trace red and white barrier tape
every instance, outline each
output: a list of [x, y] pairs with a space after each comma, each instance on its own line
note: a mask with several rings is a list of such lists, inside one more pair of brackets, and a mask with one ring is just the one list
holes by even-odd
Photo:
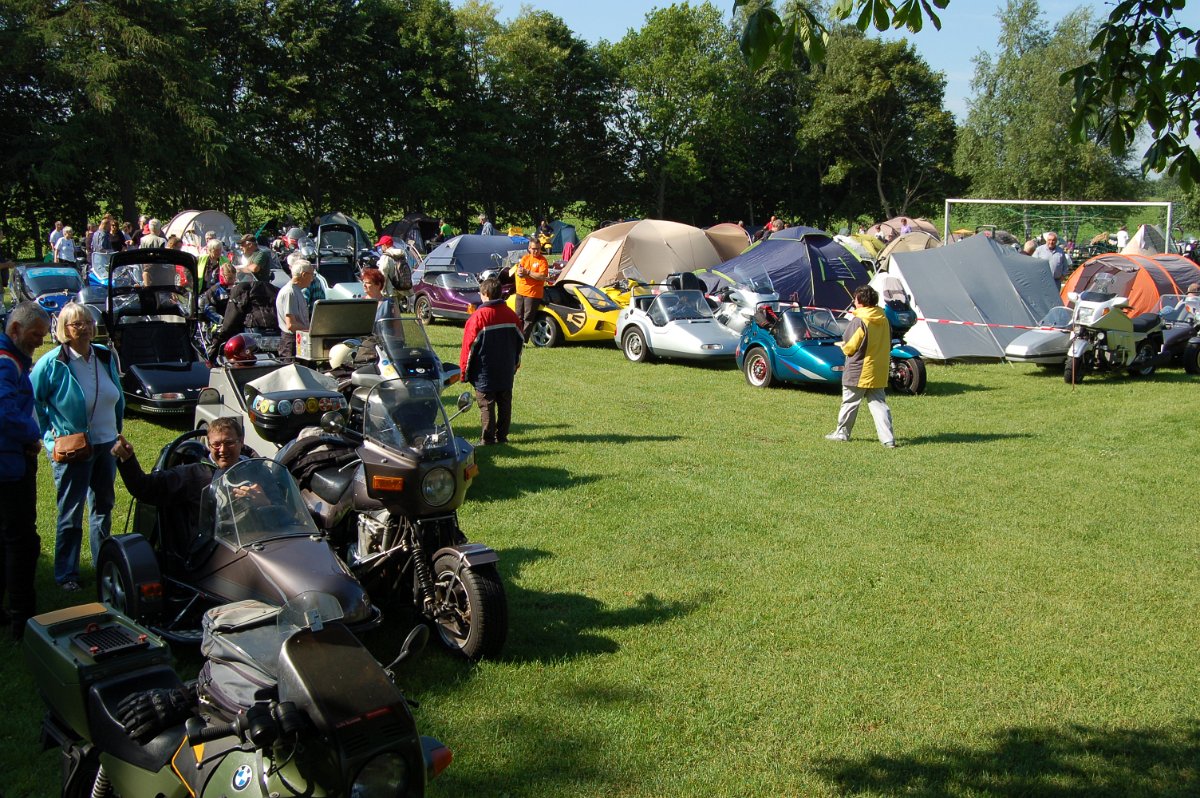
[[[1042, 325], [1022, 325], [989, 323], [959, 320], [953, 320], [919, 317], [916, 320], [932, 324], [942, 324], [977, 327], [1010, 329], [1031, 330], [1061, 330], [1064, 328]], [[801, 309], [824, 310], [824, 308], [806, 306]], [[846, 311], [835, 311], [833, 313], [841, 313], [846, 316], [850, 314]]]

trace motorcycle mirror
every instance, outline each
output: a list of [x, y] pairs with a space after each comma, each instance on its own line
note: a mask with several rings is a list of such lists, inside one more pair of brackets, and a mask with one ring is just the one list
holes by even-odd
[[389, 671], [401, 663], [420, 653], [424, 648], [429, 638], [429, 628], [424, 624], [420, 624], [412, 629], [405, 639], [397, 656], [385, 669]]
[[473, 406], [474, 402], [474, 396], [469, 392], [464, 392], [459, 395], [456, 405], [460, 413], [464, 412]]
[[1068, 299], [1072, 302], [1078, 302], [1080, 297], [1078, 292], [1073, 291], [1068, 293]]
[[345, 428], [345, 418], [339, 411], [328, 411], [321, 416], [320, 425], [323, 431], [334, 434], [339, 434], [343, 432]]
[[1114, 299], [1114, 308], [1125, 308], [1129, 306], [1129, 301], [1128, 297], [1119, 296]]

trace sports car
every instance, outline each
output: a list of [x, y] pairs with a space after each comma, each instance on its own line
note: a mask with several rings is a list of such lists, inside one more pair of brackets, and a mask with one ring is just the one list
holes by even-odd
[[[554, 347], [566, 341], [578, 342], [611, 340], [615, 335], [621, 307], [598, 288], [587, 284], [570, 280], [546, 286], [544, 303], [535, 320], [530, 339], [538, 347]], [[507, 304], [516, 310], [516, 294], [508, 297]]]
[[68, 266], [47, 265], [41, 262], [17, 263], [12, 275], [12, 290], [16, 301], [35, 301], [52, 316], [56, 315], [65, 305], [74, 299], [82, 287], [82, 281], [78, 269]]
[[[776, 381], [824, 384], [840, 384], [845, 364], [844, 354], [837, 345], [842, 336], [842, 327], [831, 311], [823, 308], [795, 308], [776, 314], [767, 307], [760, 307], [753, 320], [745, 329], [737, 346], [736, 361], [750, 386], [767, 387]], [[893, 340], [889, 373], [889, 388], [899, 393], [919, 394], [924, 392], [926, 385], [925, 363], [916, 349]]]
[[448, 271], [434, 272], [425, 271], [414, 285], [410, 299], [411, 307], [424, 324], [429, 324], [436, 318], [465, 320], [480, 305], [479, 281], [475, 274]]
[[1070, 335], [1071, 309], [1064, 306], [1060, 306], [1051, 309], [1041, 321], [1039, 329], [1029, 330], [1016, 337], [1005, 348], [1005, 358], [1011, 362], [1032, 363], [1049, 368], [1061, 369], [1067, 353]]
[[733, 356], [738, 342], [738, 335], [717, 322], [701, 290], [667, 290], [657, 294], [634, 294], [629, 305], [619, 312], [617, 324], [616, 342], [630, 361], [641, 362], [653, 356], [694, 359], [709, 359]]

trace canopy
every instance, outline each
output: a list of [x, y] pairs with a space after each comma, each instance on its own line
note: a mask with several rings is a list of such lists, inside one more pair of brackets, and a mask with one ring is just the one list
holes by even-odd
[[935, 248], [941, 246], [941, 240], [925, 231], [915, 231], [893, 239], [882, 251], [879, 255], [877, 261], [879, 271], [887, 271], [891, 261], [892, 254], [896, 252], [912, 252]]
[[421, 244], [418, 248], [421, 252], [425, 251], [424, 243], [437, 236], [440, 229], [439, 221], [422, 213], [418, 212], [409, 214], [399, 220], [391, 222], [383, 228], [379, 235], [389, 235], [397, 242], [407, 241], [410, 233], [415, 226], [419, 232]]
[[662, 282], [670, 273], [687, 272], [713, 267], [724, 260], [705, 232], [692, 226], [670, 221], [644, 219], [636, 221], [617, 223], [596, 231], [585, 238], [564, 268], [559, 280], [569, 279], [595, 286], [604, 286], [621, 277], [630, 277], [646, 282]]
[[[878, 289], [890, 278], [900, 279], [920, 320], [906, 335], [906, 342], [914, 346], [927, 358], [937, 360], [964, 358], [1003, 358], [1006, 345], [1025, 331], [997, 325], [1036, 325], [1050, 309], [1060, 304], [1056, 288], [1044, 261], [1019, 254], [986, 236], [975, 235], [961, 241], [935, 248], [909, 252], [892, 252], [890, 270], [875, 277], [871, 284]], [[942, 323], [930, 320], [973, 323], [978, 326]]]
[[551, 252], [563, 253], [565, 245], [569, 243], [576, 247], [579, 243], [578, 233], [575, 226], [564, 222], [560, 220], [555, 220], [550, 224], [554, 232], [550, 247]]
[[200, 254], [204, 248], [207, 233], [212, 231], [227, 249], [232, 249], [239, 237], [237, 229], [232, 220], [222, 212], [215, 210], [186, 210], [175, 215], [168, 223], [164, 231], [166, 237], [173, 235], [179, 236], [185, 247], [195, 254]]
[[1152, 312], [1156, 309], [1160, 296], [1164, 294], [1184, 294], [1189, 285], [1200, 282], [1200, 268], [1189, 259], [1175, 255], [1132, 255], [1109, 253], [1091, 258], [1069, 276], [1062, 288], [1062, 296], [1065, 304], [1068, 293], [1086, 291], [1098, 274], [1112, 274], [1115, 278], [1113, 290], [1129, 299], [1132, 314]]
[[782, 300], [798, 302], [803, 305], [836, 309], [846, 308], [852, 302], [854, 289], [868, 282], [868, 273], [857, 257], [827, 233], [813, 228], [793, 227], [776, 232], [741, 255], [728, 261], [721, 270], [728, 272], [733, 270], [746, 274], [766, 273]]
[[878, 223], [867, 230], [868, 235], [877, 236], [886, 242], [890, 242], [903, 234], [902, 230], [906, 222], [911, 232], [922, 231], [938, 237], [938, 232], [934, 224], [925, 219], [898, 216], [883, 222]]
[[524, 249], [518, 245], [514, 245], [508, 236], [492, 236], [473, 234], [463, 234], [449, 239], [438, 246], [425, 258], [424, 267], [430, 273], [446, 271], [464, 272], [476, 274], [499, 265], [494, 255], [502, 260], [510, 251]]

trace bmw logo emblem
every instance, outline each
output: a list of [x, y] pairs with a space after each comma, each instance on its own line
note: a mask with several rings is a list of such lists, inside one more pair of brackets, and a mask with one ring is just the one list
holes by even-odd
[[248, 765], [243, 764], [237, 768], [232, 779], [232, 785], [235, 790], [240, 791], [249, 786], [253, 778], [253, 769]]

